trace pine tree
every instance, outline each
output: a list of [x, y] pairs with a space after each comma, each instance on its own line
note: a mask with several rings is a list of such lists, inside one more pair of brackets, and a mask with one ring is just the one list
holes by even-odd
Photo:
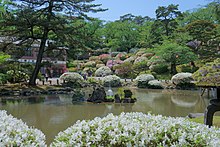
[[33, 0], [11, 0], [6, 6], [6, 13], [4, 13], [3, 19], [0, 23], [0, 26], [4, 26], [1, 32], [1, 35], [11, 38], [14, 42], [19, 40], [19, 45], [31, 45], [35, 40], [40, 40], [40, 45], [36, 63], [31, 78], [30, 76], [29, 85], [35, 85], [36, 83], [37, 76], [41, 67], [41, 64], [44, 52], [50, 48], [46, 46], [48, 39], [54, 39], [53, 48], [60, 46], [66, 46], [70, 42], [77, 44], [79, 39], [74, 38], [75, 34], [80, 33], [76, 30], [82, 26], [73, 26], [74, 22], [80, 19], [92, 19], [88, 15], [89, 12], [98, 12], [105, 11], [105, 9], [100, 8], [101, 4], [94, 4], [94, 0]]

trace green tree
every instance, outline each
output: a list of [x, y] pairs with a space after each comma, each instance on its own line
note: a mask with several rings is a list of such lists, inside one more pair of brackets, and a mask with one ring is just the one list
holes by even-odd
[[182, 13], [178, 10], [178, 5], [174, 5], [172, 4], [166, 7], [164, 6], [159, 6], [155, 12], [156, 12], [156, 23], [158, 23], [162, 26], [165, 31], [165, 35], [168, 36], [177, 28], [178, 24], [176, 20], [176, 18], [178, 18], [182, 17]]
[[104, 35], [106, 43], [106, 45], [114, 50], [120, 51], [124, 51], [129, 52], [130, 49], [136, 46], [137, 42], [138, 31], [137, 30], [137, 25], [134, 23], [130, 23], [127, 21], [122, 22], [120, 21], [116, 21], [114, 22], [110, 22], [105, 25], [104, 31]]
[[151, 47], [152, 43], [153, 38], [152, 40], [151, 30], [153, 23], [153, 21], [150, 21], [146, 22], [142, 25], [138, 27], [138, 39], [137, 37], [138, 42], [137, 47], [142, 48], [146, 48]]
[[219, 42], [216, 40], [217, 34], [217, 25], [212, 23], [212, 22], [204, 20], [197, 20], [187, 25], [186, 27], [187, 33], [188, 31], [194, 41], [195, 39], [198, 44], [198, 46], [196, 47], [192, 47], [194, 52], [200, 56], [202, 58], [204, 58], [216, 56], [217, 50], [216, 52], [216, 47], [219, 45], [213, 42], [217, 42], [215, 41]]
[[143, 16], [145, 17], [140, 16], [136, 16], [130, 13], [128, 14], [126, 14], [122, 16], [120, 16], [120, 21], [124, 22], [125, 21], [126, 21], [130, 23], [134, 23], [138, 25], [143, 25], [147, 22], [149, 21], [153, 21], [155, 19], [153, 19], [148, 16]]
[[83, 44], [88, 47], [95, 50], [101, 48], [105, 47], [103, 41], [104, 41], [103, 36], [103, 32], [102, 30], [104, 26], [103, 21], [98, 19], [93, 19], [95, 20], [88, 21], [84, 21], [84, 27], [83, 27], [79, 30], [82, 34], [84, 36], [80, 37], [85, 39], [82, 40], [84, 41]]
[[197, 57], [189, 48], [185, 46], [181, 46], [174, 42], [169, 41], [165, 40], [162, 45], [158, 45], [155, 49], [156, 55], [162, 57], [166, 62], [170, 64], [170, 70], [172, 75], [177, 73], [176, 67], [177, 65], [189, 63], [189, 62], [194, 61], [198, 58]]
[[181, 19], [182, 19], [182, 14], [178, 9], [178, 5], [174, 5], [172, 4], [168, 6], [159, 6], [156, 10], [156, 19], [152, 25], [151, 24], [150, 36], [150, 40], [149, 41], [152, 48], [155, 44], [162, 44], [164, 36], [170, 37], [174, 31], [178, 28], [178, 20]]
[[6, 54], [2, 52], [0, 52], [0, 64], [3, 64], [6, 60], [10, 58], [10, 55]]
[[217, 22], [217, 19], [215, 11], [216, 5], [216, 3], [214, 2], [211, 3], [210, 3], [206, 6], [196, 9], [195, 8], [192, 12], [192, 10], [189, 10], [183, 13], [183, 19], [179, 20], [178, 21], [179, 25], [183, 27], [192, 22], [197, 21], [203, 20], [208, 21], [213, 23]]
[[[19, 43], [18, 45], [26, 43], [30, 46], [35, 40], [40, 40], [40, 45], [36, 63], [32, 74], [30, 78], [29, 85], [36, 85], [36, 79], [40, 69], [41, 65], [42, 58], [44, 53], [47, 49], [54, 48], [61, 46], [68, 45], [67, 42], [71, 42], [77, 44], [79, 43], [78, 39], [73, 37], [74, 33], [78, 34], [77, 30], [79, 26], [75, 27], [70, 25], [69, 24], [76, 20], [81, 19], [90, 19], [87, 15], [88, 12], [94, 12], [105, 11], [99, 7], [99, 4], [93, 4], [94, 0], [64, 0], [60, 1], [56, 0], [50, 0], [46, 1], [38, 0], [33, 1], [27, 0], [11, 0], [16, 3], [7, 4], [8, 11], [11, 13], [10, 17], [4, 17], [4, 21], [0, 25], [4, 26], [3, 35], [8, 36], [14, 37]], [[52, 35], [54, 42], [50, 43], [48, 41]], [[45, 47], [48, 42], [48, 48]]]
[[216, 0], [213, 2], [215, 15], [219, 23], [220, 21], [220, 0]]

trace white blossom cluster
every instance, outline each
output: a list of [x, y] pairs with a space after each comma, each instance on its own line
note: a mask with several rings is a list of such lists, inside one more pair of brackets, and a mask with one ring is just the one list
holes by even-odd
[[65, 81], [68, 82], [77, 82], [78, 81], [79, 82], [84, 80], [82, 76], [78, 73], [74, 72], [65, 72], [67, 73], [63, 73], [60, 77], [60, 79]]
[[104, 86], [109, 86], [109, 83], [112, 87], [116, 87], [121, 86], [121, 82], [120, 79], [121, 81], [120, 77], [119, 77], [115, 75], [109, 75], [107, 76], [106, 76], [102, 79]]
[[135, 81], [139, 82], [143, 82], [144, 81], [149, 82], [150, 80], [154, 80], [155, 79], [153, 75], [149, 74], [142, 74], [138, 76], [137, 76], [135, 80]]
[[95, 76], [99, 77], [103, 77], [111, 74], [112, 72], [110, 68], [106, 66], [103, 66], [101, 67], [95, 71]]
[[150, 114], [146, 114], [135, 112], [131, 113], [122, 113], [118, 116], [114, 116], [112, 113], [103, 118], [98, 117], [93, 120], [89, 121], [77, 121], [75, 124], [64, 131], [59, 133], [55, 138], [55, 139], [51, 146], [72, 146], [76, 147], [81, 146], [118, 146], [122, 147], [124, 146], [128, 147], [135, 146], [142, 147], [151, 146], [149, 147], [159, 146], [168, 147], [166, 146], [177, 147], [197, 146], [201, 147], [204, 146], [215, 147], [220, 146], [220, 130], [213, 127], [209, 129], [207, 126], [189, 121], [183, 118], [164, 117], [160, 115], [156, 116]]
[[39, 130], [33, 128], [29, 128], [22, 120], [19, 120], [10, 115], [7, 115], [6, 111], [2, 110], [0, 112], [0, 145], [1, 147], [4, 146], [10, 147], [11, 146], [18, 146], [22, 147], [26, 146], [31, 147], [40, 146], [38, 147], [45, 146], [46, 146], [45, 139], [45, 135]]

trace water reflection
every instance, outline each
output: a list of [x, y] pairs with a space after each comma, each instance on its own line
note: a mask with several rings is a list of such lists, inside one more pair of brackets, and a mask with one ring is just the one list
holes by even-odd
[[[48, 143], [51, 142], [54, 137], [58, 132], [63, 130], [72, 125], [78, 120], [88, 119], [92, 119], [97, 116], [102, 117], [107, 115], [108, 113], [119, 114], [122, 112], [142, 112], [146, 113], [150, 112], [154, 114], [161, 114], [167, 116], [185, 116], [191, 113], [203, 113], [208, 103], [208, 100], [200, 97], [197, 91], [156, 90], [138, 89], [131, 89], [137, 99], [137, 102], [133, 104], [114, 104], [110, 103], [94, 104], [85, 102], [81, 103], [72, 103], [71, 95], [55, 95], [36, 97], [31, 97], [27, 98], [14, 102], [12, 100], [5, 103], [1, 105], [0, 109], [4, 109], [14, 116], [21, 119], [25, 122], [30, 126], [34, 126], [42, 131], [46, 134]], [[114, 89], [114, 93], [118, 90]]]

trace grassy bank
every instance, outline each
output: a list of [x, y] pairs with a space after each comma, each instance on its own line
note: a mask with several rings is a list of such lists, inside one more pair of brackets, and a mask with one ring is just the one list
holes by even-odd
[[[220, 116], [214, 116], [213, 122], [213, 126], [220, 127]], [[204, 124], [204, 117], [200, 117], [196, 118], [188, 119], [191, 121], [199, 123]]]

